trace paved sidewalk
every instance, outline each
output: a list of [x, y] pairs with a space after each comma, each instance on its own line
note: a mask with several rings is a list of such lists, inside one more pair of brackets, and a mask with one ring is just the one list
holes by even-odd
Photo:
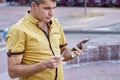
[[109, 61], [111, 62], [107, 61], [106, 62], [105, 61], [101, 62], [97, 62], [89, 63], [78, 65], [74, 66], [76, 65], [66, 68], [64, 72], [65, 72], [65, 80], [120, 80], [120, 71], [119, 66], [120, 68], [120, 62], [118, 61], [119, 62], [115, 61]]

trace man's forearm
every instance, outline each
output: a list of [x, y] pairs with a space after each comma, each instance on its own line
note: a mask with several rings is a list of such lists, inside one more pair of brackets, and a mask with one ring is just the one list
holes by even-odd
[[[9, 69], [9, 74], [11, 78], [22, 77], [24, 77], [29, 76], [42, 71], [48, 68], [46, 67], [48, 66], [46, 66], [44, 61], [39, 63], [29, 65], [19, 64], [17, 64], [11, 67], [15, 67], [11, 69]], [[9, 66], [9, 68], [10, 68], [10, 67]]]

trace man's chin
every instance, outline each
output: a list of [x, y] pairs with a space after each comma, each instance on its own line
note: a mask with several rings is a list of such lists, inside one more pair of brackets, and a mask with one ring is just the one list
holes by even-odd
[[46, 20], [47, 23], [51, 22], [51, 18], [50, 20]]

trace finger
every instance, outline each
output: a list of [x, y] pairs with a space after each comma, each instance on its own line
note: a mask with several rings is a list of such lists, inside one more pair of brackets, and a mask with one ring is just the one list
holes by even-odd
[[53, 58], [57, 61], [61, 61], [64, 60], [64, 57], [60, 55], [58, 55]]
[[78, 51], [80, 54], [81, 50], [77, 47], [75, 45], [74, 49], [75, 47], [76, 51]]
[[75, 51], [74, 50], [74, 54], [77, 56], [81, 55], [80, 54], [79, 52]]
[[85, 44], [83, 42], [81, 45], [83, 50]]

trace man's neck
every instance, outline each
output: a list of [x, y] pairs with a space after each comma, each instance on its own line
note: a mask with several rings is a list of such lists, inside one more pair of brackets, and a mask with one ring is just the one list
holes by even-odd
[[39, 22], [38, 25], [38, 27], [42, 29], [45, 33], [48, 33], [48, 29], [49, 31], [48, 26], [46, 22]]

